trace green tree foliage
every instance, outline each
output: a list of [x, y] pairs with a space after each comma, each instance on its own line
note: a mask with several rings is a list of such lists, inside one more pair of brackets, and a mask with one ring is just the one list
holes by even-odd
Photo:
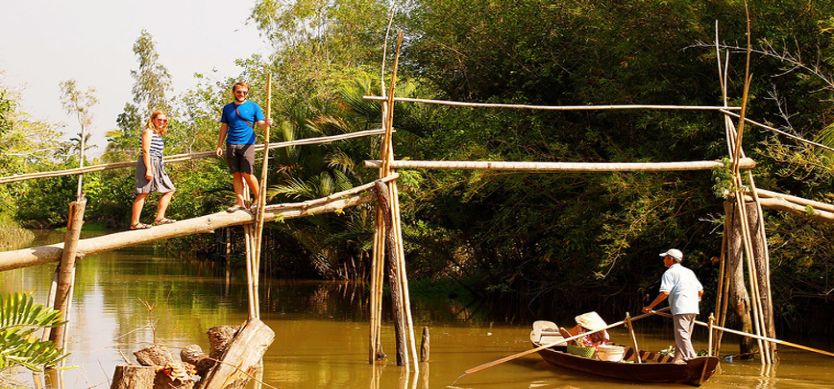
[[39, 337], [35, 335], [35, 331], [53, 327], [60, 323], [60, 313], [50, 308], [35, 303], [31, 295], [19, 293], [0, 295], [0, 371], [15, 366], [22, 366], [33, 371], [42, 371], [44, 367], [54, 366], [67, 356], [57, 349], [51, 341], [41, 341]]

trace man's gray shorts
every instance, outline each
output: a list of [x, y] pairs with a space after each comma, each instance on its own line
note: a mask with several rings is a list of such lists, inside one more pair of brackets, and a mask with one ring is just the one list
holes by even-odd
[[245, 145], [227, 144], [226, 159], [232, 173], [242, 172], [241, 173], [253, 174], [254, 170], [254, 145], [251, 144]]

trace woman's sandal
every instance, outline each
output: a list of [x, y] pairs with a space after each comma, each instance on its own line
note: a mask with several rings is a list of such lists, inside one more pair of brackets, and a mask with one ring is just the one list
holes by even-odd
[[129, 229], [132, 230], [137, 230], [148, 229], [152, 227], [152, 226], [147, 224], [141, 223], [135, 223], [137, 224], [130, 225]]
[[157, 226], [160, 225], [175, 223], [177, 221], [172, 219], [166, 218], [162, 218], [154, 221], [153, 225]]

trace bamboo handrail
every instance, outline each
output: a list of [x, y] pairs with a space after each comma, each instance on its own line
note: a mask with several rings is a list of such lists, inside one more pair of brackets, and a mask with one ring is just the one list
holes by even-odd
[[813, 207], [813, 208], [830, 212], [834, 212], [834, 204], [825, 203], [800, 197], [782, 193], [767, 190], [759, 188], [756, 188], [756, 192], [760, 197], [782, 199], [786, 201], [800, 205]]
[[[120, 232], [97, 237], [79, 240], [77, 251], [79, 257], [150, 242], [158, 240], [202, 233], [210, 233], [217, 229], [237, 225], [245, 225], [255, 223], [254, 216], [247, 212], [241, 211], [230, 213], [224, 211], [216, 213], [179, 221], [175, 223], [157, 226], [149, 229]], [[362, 204], [370, 201], [370, 195], [361, 193], [372, 189], [377, 181], [386, 182], [396, 179], [397, 174], [322, 198], [296, 203], [288, 203], [266, 206], [265, 221], [271, 221], [295, 218], [330, 212]], [[34, 266], [59, 260], [63, 249], [63, 242], [50, 245], [0, 252], [0, 271]]]
[[[132, 167], [136, 165], [136, 161], [122, 161], [95, 165], [91, 165], [83, 168], [76, 168], [44, 172], [39, 172], [0, 177], [0, 184], [4, 184], [34, 179], [56, 177]], [[283, 148], [304, 145], [323, 144], [341, 140], [384, 134], [384, 129], [373, 129], [338, 135], [310, 138], [274, 143], [269, 145], [270, 150], [279, 148]], [[215, 151], [203, 151], [165, 156], [163, 159], [164, 163], [168, 164], [212, 157], [216, 158]], [[263, 147], [262, 143], [254, 146], [255, 152], [263, 152]]]
[[810, 217], [816, 220], [825, 221], [834, 221], [834, 212], [816, 209], [809, 210], [806, 206], [795, 204], [784, 199], [784, 198], [775, 197], [773, 198], [760, 198], [761, 205], [765, 207], [784, 211], [799, 215]]
[[[528, 109], [535, 110], [564, 111], [609, 110], [627, 110], [646, 109], [669, 110], [695, 110], [706, 111], [739, 110], [741, 107], [707, 106], [672, 105], [634, 104], [608, 105], [586, 105], [556, 106], [521, 104], [484, 103], [470, 102], [464, 102], [430, 99], [396, 97], [393, 101], [400, 102], [410, 102], [432, 104], [463, 107], [486, 108]], [[363, 96], [363, 99], [374, 101], [386, 101], [388, 97], [378, 96]]]
[[[526, 162], [504, 161], [429, 161], [407, 160], [390, 161], [390, 167], [394, 169], [408, 168], [415, 169], [468, 170], [492, 170], [547, 173], [545, 172], [579, 173], [641, 171], [649, 172], [658, 171], [677, 171], [712, 170], [725, 168], [723, 162], [719, 161], [658, 162], [599, 162], [595, 163], [585, 162]], [[739, 168], [750, 169], [755, 168], [755, 162], [749, 158], [743, 158], [740, 162]], [[381, 160], [365, 160], [364, 165], [369, 168], [378, 168], [381, 164]]]

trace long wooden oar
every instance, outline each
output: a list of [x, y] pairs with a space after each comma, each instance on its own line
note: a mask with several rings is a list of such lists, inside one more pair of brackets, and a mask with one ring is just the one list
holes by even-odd
[[[573, 340], [622, 325], [626, 322], [624, 320], [609, 325], [598, 330], [587, 332], [552, 343], [547, 344], [496, 360], [466, 370], [462, 376], [474, 373], [500, 364], [545, 349], [561, 344], [565, 344]], [[671, 307], [667, 307], [656, 311], [653, 311], [631, 318], [631, 321], [635, 321], [669, 309]]]
[[[834, 353], [827, 351], [793, 343], [774, 338], [767, 337], [731, 329], [713, 324], [712, 328], [742, 336], [744, 336], [774, 343], [800, 349], [813, 352], [832, 357], [834, 357]], [[696, 320], [695, 323], [701, 326], [709, 328], [709, 324]], [[672, 317], [672, 315], [661, 313], [658, 315], [665, 317]]]

